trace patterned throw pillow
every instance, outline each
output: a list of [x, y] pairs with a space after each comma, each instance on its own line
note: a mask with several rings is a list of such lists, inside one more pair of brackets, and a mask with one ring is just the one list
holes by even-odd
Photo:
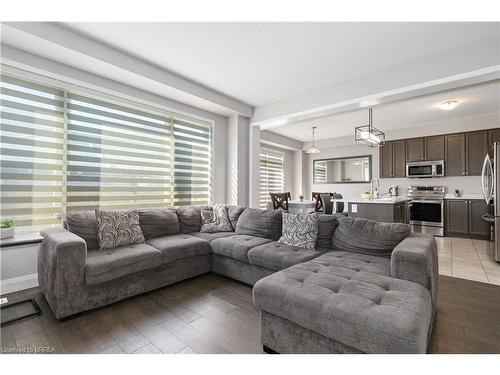
[[100, 250], [107, 250], [122, 246], [138, 243], [144, 243], [145, 239], [140, 226], [138, 210], [109, 210], [95, 210], [97, 225], [98, 244]]
[[292, 214], [283, 212], [282, 217], [282, 235], [278, 242], [291, 246], [300, 247], [313, 250], [316, 244], [318, 232], [318, 218], [317, 214]]
[[233, 231], [233, 230], [227, 211], [227, 205], [217, 204], [211, 209], [201, 210], [202, 223], [201, 227], [200, 232], [208, 233], [223, 232], [229, 232]]

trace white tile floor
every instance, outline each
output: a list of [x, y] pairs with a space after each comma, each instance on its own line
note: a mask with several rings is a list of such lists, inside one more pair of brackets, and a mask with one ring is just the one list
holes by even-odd
[[494, 261], [493, 256], [493, 243], [487, 241], [450, 237], [436, 237], [438, 247], [439, 261], [439, 273], [443, 275], [466, 279], [500, 285], [500, 264]]

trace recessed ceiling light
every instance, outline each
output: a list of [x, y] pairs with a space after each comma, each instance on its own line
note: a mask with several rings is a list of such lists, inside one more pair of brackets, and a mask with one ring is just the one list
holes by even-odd
[[445, 110], [451, 110], [458, 106], [458, 101], [448, 101], [444, 102], [439, 105], [440, 109]]

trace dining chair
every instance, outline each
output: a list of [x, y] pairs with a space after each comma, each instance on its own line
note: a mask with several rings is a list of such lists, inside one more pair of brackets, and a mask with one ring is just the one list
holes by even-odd
[[291, 200], [291, 196], [290, 192], [286, 192], [284, 193], [269, 193], [271, 198], [272, 206], [274, 210], [281, 209], [285, 211], [289, 211], [289, 206], [288, 201]]
[[321, 193], [320, 196], [320, 200], [322, 201], [323, 209], [323, 213], [326, 214], [332, 214], [333, 212], [333, 203], [331, 200], [331, 194], [329, 193]]
[[315, 212], [322, 212], [323, 210], [323, 205], [321, 197], [321, 194], [330, 194], [331, 196], [331, 193], [323, 192], [325, 193], [319, 192], [312, 192], [312, 199], [315, 203]]
[[337, 193], [333, 193], [331, 198], [334, 200], [336, 200], [334, 205], [333, 213], [343, 213], [344, 209], [344, 202], [336, 201], [343, 198], [343, 196], [341, 194]]

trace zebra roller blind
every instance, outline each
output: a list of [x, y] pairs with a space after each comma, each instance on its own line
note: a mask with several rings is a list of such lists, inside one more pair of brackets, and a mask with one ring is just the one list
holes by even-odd
[[260, 155], [260, 189], [259, 206], [262, 208], [266, 208], [267, 204], [270, 200], [269, 192], [277, 193], [284, 192], [284, 153], [272, 150], [261, 148]]
[[187, 117], [158, 113], [135, 106], [41, 85], [10, 77], [1, 76], [1, 216], [13, 219], [19, 231], [37, 231], [45, 227], [61, 225], [63, 215], [70, 210], [119, 209], [210, 204], [212, 192], [212, 129], [210, 125]]

